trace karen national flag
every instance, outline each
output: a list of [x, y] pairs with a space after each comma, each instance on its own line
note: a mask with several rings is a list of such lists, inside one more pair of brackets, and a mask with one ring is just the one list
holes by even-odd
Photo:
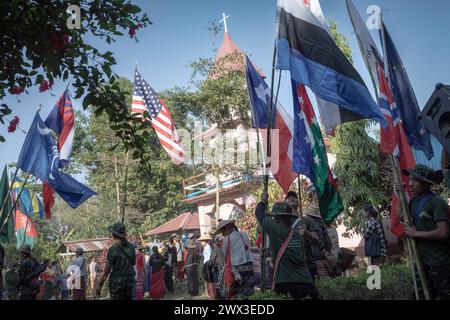
[[392, 88], [394, 99], [404, 126], [404, 129], [410, 145], [417, 150], [423, 151], [429, 160], [433, 158], [434, 154], [428, 131], [424, 127], [421, 121], [416, 118], [420, 111], [416, 96], [413, 89], [404, 65], [395, 46], [391, 37], [383, 23], [382, 33], [383, 31], [385, 59], [387, 63], [386, 72], [388, 75], [389, 82]]
[[68, 165], [72, 150], [74, 135], [74, 113], [69, 91], [65, 91], [58, 101], [56, 105], [55, 105], [45, 121], [46, 126], [48, 127], [58, 134], [58, 138], [57, 145], [60, 156], [59, 165], [61, 167]]
[[315, 113], [304, 86], [293, 81], [292, 82], [294, 106], [294, 129], [293, 158], [293, 171], [307, 176], [315, 186], [319, 203], [320, 211], [325, 223], [330, 223], [342, 212], [343, 208], [342, 202], [337, 190], [337, 182], [334, 178], [328, 164], [326, 149], [319, 124], [315, 115]]
[[[292, 78], [298, 83], [309, 87], [314, 93], [319, 98], [346, 109], [362, 118], [377, 120], [383, 127], [387, 125], [386, 121], [377, 104], [374, 100], [359, 74], [336, 44], [323, 23], [310, 8], [309, 1], [285, 0], [278, 0], [278, 8], [277, 26], [278, 30], [277, 45], [277, 63], [276, 68], [282, 70], [290, 70]], [[341, 122], [345, 122], [343, 118]]]
[[42, 120], [37, 112], [25, 139], [25, 141], [22, 147], [17, 165], [20, 169], [31, 174], [46, 183], [59, 194], [61, 198], [73, 208], [77, 207], [90, 197], [97, 194], [96, 193], [73, 178], [63, 172], [59, 171], [59, 153], [49, 129]]
[[[293, 120], [291, 115], [278, 101], [276, 107], [274, 104], [271, 120], [271, 128], [275, 129], [278, 134], [278, 139], [271, 139], [271, 144], [272, 152], [270, 166], [272, 174], [285, 193], [288, 193], [291, 185], [298, 175], [292, 171]], [[246, 57], [247, 84], [248, 88], [250, 101], [252, 108], [252, 122], [254, 128], [259, 128], [265, 146], [267, 144], [267, 134], [266, 130], [268, 127], [270, 96], [270, 89], [249, 59]]]

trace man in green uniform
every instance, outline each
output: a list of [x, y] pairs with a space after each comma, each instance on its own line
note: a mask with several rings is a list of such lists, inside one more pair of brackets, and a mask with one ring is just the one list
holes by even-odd
[[313, 279], [313, 280], [317, 280], [317, 274], [316, 265], [312, 253], [312, 249], [313, 245], [320, 245], [320, 241], [317, 235], [314, 221], [307, 215], [301, 216], [298, 210], [298, 196], [296, 192], [290, 191], [286, 197], [285, 200], [286, 203], [290, 204], [293, 209], [293, 214], [297, 216], [302, 220], [297, 225], [300, 234], [304, 240], [304, 252], [301, 253], [306, 257], [307, 265]]
[[265, 212], [268, 199], [268, 195], [264, 193], [256, 208], [256, 217], [263, 230], [268, 233], [270, 240], [270, 247], [273, 257], [276, 257], [274, 276], [274, 289], [277, 294], [289, 294], [292, 298], [297, 299], [307, 298], [318, 299], [318, 293], [307, 266], [307, 262], [304, 255], [298, 253], [304, 250], [302, 239], [297, 228], [298, 218], [292, 212], [292, 207], [288, 204], [284, 202], [274, 204], [271, 215], [266, 215]]
[[38, 274], [31, 279], [30, 278], [35, 270], [35, 269], [39, 264], [37, 260], [31, 255], [31, 245], [23, 245], [19, 250], [20, 255], [21, 259], [18, 270], [19, 282], [18, 281], [19, 288], [20, 300], [36, 300], [36, 296], [39, 290], [39, 285], [37, 281]]
[[107, 252], [106, 265], [96, 290], [96, 295], [100, 296], [102, 286], [110, 274], [109, 284], [110, 298], [112, 300], [131, 300], [135, 279], [135, 273], [134, 266], [136, 262], [135, 248], [126, 238], [126, 227], [121, 223], [116, 223], [108, 228], [112, 235], [114, 243]]
[[413, 226], [405, 226], [405, 234], [410, 237], [416, 239], [419, 247], [419, 251], [423, 262], [425, 271], [429, 281], [430, 293], [433, 299], [450, 300], [450, 257], [449, 234], [449, 215], [447, 203], [440, 197], [431, 191], [431, 185], [435, 184], [435, 174], [433, 170], [423, 165], [417, 165], [413, 170], [404, 170], [404, 173], [410, 176], [410, 185], [413, 196], [410, 203], [410, 210], [412, 217], [412, 222]]

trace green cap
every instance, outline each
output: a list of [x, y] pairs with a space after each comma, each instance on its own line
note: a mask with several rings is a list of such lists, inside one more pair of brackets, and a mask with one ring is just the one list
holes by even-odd
[[283, 202], [278, 202], [274, 204], [272, 208], [272, 212], [269, 214], [272, 216], [291, 216], [296, 217], [296, 216], [292, 211], [292, 206], [287, 203]]
[[115, 224], [109, 227], [108, 226], [108, 231], [120, 238], [125, 238], [126, 236], [126, 228], [124, 224], [120, 223], [115, 223]]
[[402, 171], [405, 175], [410, 176], [424, 182], [431, 184], [438, 184], [438, 177], [434, 170], [424, 165], [419, 164], [413, 169], [403, 169]]

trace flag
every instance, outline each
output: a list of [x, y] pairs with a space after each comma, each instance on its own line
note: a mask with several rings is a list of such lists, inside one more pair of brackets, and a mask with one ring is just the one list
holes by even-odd
[[90, 197], [97, 194], [96, 193], [73, 178], [58, 169], [59, 165], [59, 154], [53, 138], [50, 133], [50, 129], [44, 123], [37, 112], [28, 132], [21, 150], [17, 166], [22, 170], [29, 173], [47, 183], [59, 194], [61, 198], [73, 208], [77, 207]]
[[382, 60], [382, 56], [378, 50], [376, 45], [365, 23], [359, 14], [352, 1], [353, 0], [347, 0], [347, 6], [348, 10], [355, 32], [359, 47], [372, 80], [374, 84], [374, 89], [378, 90], [379, 86], [378, 73], [378, 63]]
[[71, 155], [74, 136], [74, 113], [70, 96], [70, 93], [66, 90], [55, 105], [45, 121], [46, 126], [48, 127], [58, 134], [57, 146], [60, 156], [59, 163], [59, 167], [67, 166]]
[[143, 120], [150, 122], [156, 133], [163, 148], [167, 152], [173, 163], [180, 165], [186, 161], [183, 147], [177, 133], [169, 110], [162, 100], [143, 78], [136, 69], [135, 71], [134, 84], [134, 90], [132, 98], [132, 113], [141, 119], [146, 111], [150, 117]]
[[29, 216], [21, 212], [17, 206], [14, 212], [14, 223], [16, 239], [16, 246], [19, 250], [22, 245], [29, 244], [32, 249], [37, 242], [38, 240], [38, 233], [35, 226], [33, 222]]
[[[322, 23], [307, 5], [308, 1], [285, 0], [278, 0], [278, 10], [277, 25], [278, 29], [277, 46], [277, 61], [276, 68], [282, 70], [290, 70], [292, 78], [299, 84], [307, 86], [321, 99], [346, 109], [362, 118], [374, 119], [380, 123], [383, 127], [387, 125], [386, 121], [359, 74], [338, 47], [329, 33]], [[343, 122], [346, 119], [340, 119], [339, 121]]]
[[[316, 95], [316, 99], [321, 121], [323, 124], [327, 134], [334, 136], [335, 132], [336, 126], [342, 123], [353, 121], [357, 120], [362, 119], [362, 116], [349, 110], [345, 108], [342, 108], [335, 104], [328, 101], [322, 99]], [[310, 9], [314, 16], [318, 19], [322, 26], [325, 30], [329, 30], [328, 24], [325, 18], [320, 5], [319, 0], [303, 0], [306, 7]]]
[[[398, 158], [401, 173], [403, 169], [411, 169], [415, 167], [416, 163], [412, 151], [405, 134], [402, 122], [399, 117], [398, 112], [394, 98], [383, 69], [379, 63], [378, 65], [378, 81], [380, 86], [379, 99], [379, 105], [385, 115], [388, 122], [388, 127], [384, 128], [381, 128], [381, 135], [380, 148], [384, 153], [392, 154]], [[394, 191], [391, 204], [391, 232], [397, 236], [401, 236], [405, 229], [399, 220], [397, 210], [399, 198], [399, 195]], [[403, 184], [407, 186], [406, 193], [410, 198], [409, 183], [409, 178], [402, 174]]]
[[315, 113], [304, 86], [292, 80], [294, 107], [294, 130], [293, 153], [293, 171], [307, 176], [315, 186], [319, 203], [319, 208], [325, 223], [330, 223], [343, 211], [343, 205], [341, 199], [337, 191], [337, 183], [332, 174], [328, 164], [327, 154], [320, 127], [316, 119]]
[[[282, 105], [278, 101], [276, 107], [274, 104], [271, 120], [271, 127], [278, 130], [278, 146], [271, 145], [272, 149], [278, 147], [278, 152], [273, 153], [272, 156], [278, 154], [278, 159], [271, 158], [271, 168], [273, 176], [286, 194], [288, 193], [291, 185], [297, 176], [292, 170], [292, 149], [293, 137], [292, 133], [293, 129], [293, 121], [292, 117]], [[254, 128], [259, 128], [265, 145], [267, 145], [267, 133], [265, 132], [268, 127], [270, 96], [270, 89], [249, 59], [246, 56], [246, 69], [247, 83], [250, 101], [252, 108], [252, 122]], [[278, 161], [277, 165], [273, 165], [275, 161]]]
[[13, 213], [8, 218], [8, 215], [12, 207], [11, 197], [9, 194], [9, 187], [10, 187], [8, 179], [8, 175], [7, 166], [5, 165], [2, 176], [0, 182], [0, 208], [1, 212], [0, 217], [0, 243], [8, 243], [13, 235], [14, 233], [14, 224]]
[[55, 202], [54, 199], [54, 191], [52, 187], [48, 183], [44, 182], [43, 182], [42, 186], [43, 202], [44, 209], [45, 215], [47, 219], [51, 219], [51, 210], [53, 207]]
[[416, 97], [413, 89], [404, 65], [399, 55], [391, 37], [384, 24], [382, 29], [384, 40], [385, 61], [387, 61], [387, 66], [385, 68], [393, 93], [394, 99], [404, 126], [405, 132], [410, 145], [415, 149], [423, 151], [429, 160], [433, 158], [434, 154], [428, 131], [424, 127], [422, 122], [416, 118], [420, 111]]

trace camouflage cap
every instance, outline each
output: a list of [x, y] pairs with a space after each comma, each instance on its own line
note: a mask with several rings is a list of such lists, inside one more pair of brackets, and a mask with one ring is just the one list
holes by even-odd
[[410, 176], [426, 183], [432, 184], [436, 184], [440, 183], [437, 180], [437, 176], [434, 170], [424, 165], [418, 164], [415, 168], [411, 169], [403, 169], [402, 171], [404, 175]]
[[272, 212], [269, 214], [272, 216], [291, 216], [296, 217], [292, 210], [292, 206], [285, 202], [278, 202], [274, 204], [272, 208]]
[[19, 250], [19, 252], [24, 253], [30, 254], [32, 249], [31, 250], [31, 246], [28, 244], [24, 244], [26, 245], [22, 245]]
[[126, 228], [124, 224], [122, 223], [115, 223], [115, 224], [109, 227], [108, 226], [108, 231], [120, 238], [125, 238], [126, 236]]

